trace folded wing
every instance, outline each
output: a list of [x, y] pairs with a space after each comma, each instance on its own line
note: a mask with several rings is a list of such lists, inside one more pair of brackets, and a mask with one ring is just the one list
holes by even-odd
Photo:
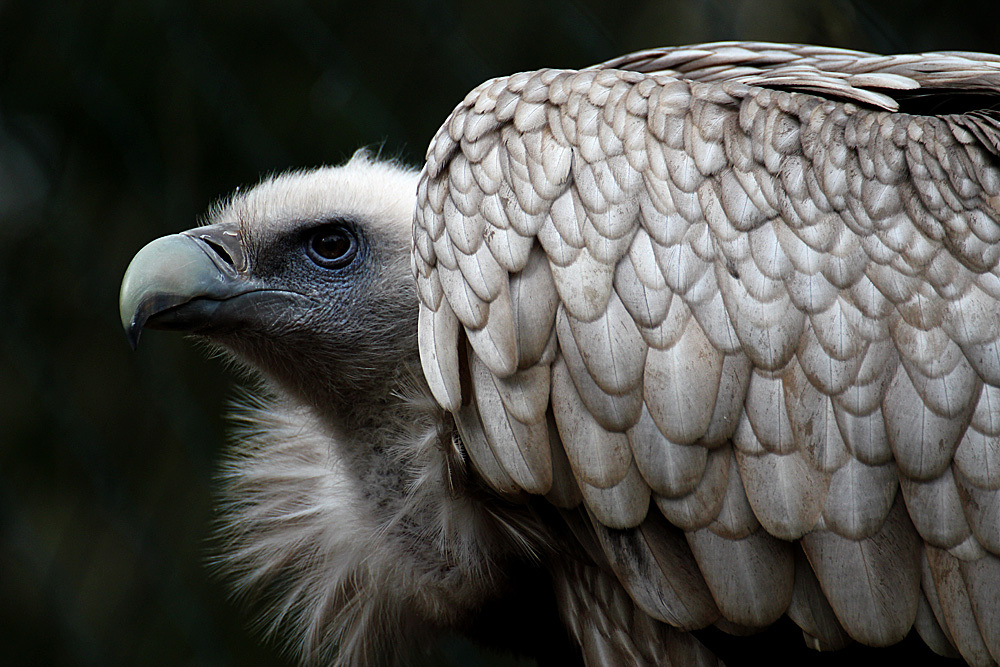
[[475, 469], [500, 493], [541, 493], [563, 508], [584, 507], [612, 570], [641, 609], [676, 628], [766, 626], [787, 612], [814, 646], [841, 647], [848, 637], [873, 646], [897, 643], [914, 627], [940, 653], [954, 647], [972, 664], [1000, 662], [1000, 115], [987, 109], [1000, 101], [1000, 59], [973, 53], [882, 57], [831, 49], [762, 44], [719, 44], [641, 52], [583, 71], [540, 70], [489, 81], [470, 93], [433, 139], [418, 193], [413, 260], [421, 301], [421, 360], [436, 400], [453, 413]]

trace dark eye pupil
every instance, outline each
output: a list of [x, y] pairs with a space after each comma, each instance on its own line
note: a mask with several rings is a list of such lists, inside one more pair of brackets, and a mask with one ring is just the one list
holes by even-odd
[[317, 254], [326, 259], [331, 260], [339, 259], [349, 252], [351, 245], [350, 239], [340, 232], [333, 232], [316, 236], [313, 245]]
[[344, 229], [340, 228], [329, 228], [317, 232], [310, 238], [308, 246], [309, 253], [315, 262], [322, 266], [329, 268], [339, 268], [348, 264], [353, 258], [357, 250], [357, 244], [354, 236]]

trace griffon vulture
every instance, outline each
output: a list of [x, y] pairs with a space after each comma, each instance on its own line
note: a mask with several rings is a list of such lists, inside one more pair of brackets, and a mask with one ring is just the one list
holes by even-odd
[[931, 651], [987, 666], [1000, 660], [1000, 116], [1000, 57], [967, 52], [880, 56], [827, 48], [753, 43], [727, 43], [641, 51], [582, 71], [542, 70], [489, 80], [468, 94], [435, 135], [420, 173], [360, 153], [343, 166], [278, 175], [211, 208], [206, 226], [154, 241], [135, 256], [121, 287], [121, 319], [134, 345], [143, 328], [181, 330], [206, 339], [258, 374], [260, 386], [241, 414], [235, 453], [225, 469], [224, 559], [237, 591], [263, 601], [265, 620], [309, 663], [358, 664], [403, 659], [400, 640], [463, 624], [502, 589], [511, 566], [534, 561], [550, 575], [561, 618], [588, 665], [713, 664], [716, 659], [690, 632], [709, 626], [744, 635], [788, 615], [813, 649], [892, 645], [915, 629]]

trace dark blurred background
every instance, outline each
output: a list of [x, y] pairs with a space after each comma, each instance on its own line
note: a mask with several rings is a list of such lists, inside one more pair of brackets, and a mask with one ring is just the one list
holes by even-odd
[[[194, 2], [187, 0], [92, 0], [88, 2], [0, 1], [0, 665], [226, 665], [283, 664], [275, 649], [259, 642], [205, 565], [211, 531], [213, 474], [225, 440], [223, 414], [234, 380], [180, 336], [149, 332], [137, 354], [129, 350], [119, 323], [116, 302], [120, 278], [134, 251], [156, 236], [189, 228], [213, 199], [276, 169], [341, 162], [361, 145], [418, 165], [436, 128], [468, 90], [489, 77], [540, 67], [579, 67], [645, 47], [730, 39], [809, 42], [883, 52], [949, 49], [1000, 51], [1000, 3], [913, 0], [702, 0], [453, 2], [446, 0], [316, 2], [285, 0]], [[460, 645], [450, 658], [457, 664], [486, 660]]]

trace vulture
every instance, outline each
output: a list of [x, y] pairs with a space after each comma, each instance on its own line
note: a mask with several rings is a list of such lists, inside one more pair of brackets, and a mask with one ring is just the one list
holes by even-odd
[[555, 604], [570, 641], [588, 665], [717, 665], [700, 631], [749, 635], [788, 617], [811, 649], [893, 645], [914, 631], [931, 652], [986, 666], [1000, 660], [1000, 56], [960, 52], [883, 56], [824, 47], [755, 43], [719, 43], [642, 51], [581, 70], [546, 69], [488, 80], [466, 96], [433, 137], [420, 172], [360, 151], [344, 165], [276, 175], [213, 206], [203, 226], [154, 241], [138, 252], [123, 276], [121, 318], [133, 347], [144, 327], [188, 332], [223, 351], [254, 378], [236, 418], [233, 454], [224, 465], [220, 562], [234, 587], [305, 664], [389, 664], [404, 661], [412, 645], [471, 622], [528, 565], [544, 572]]

